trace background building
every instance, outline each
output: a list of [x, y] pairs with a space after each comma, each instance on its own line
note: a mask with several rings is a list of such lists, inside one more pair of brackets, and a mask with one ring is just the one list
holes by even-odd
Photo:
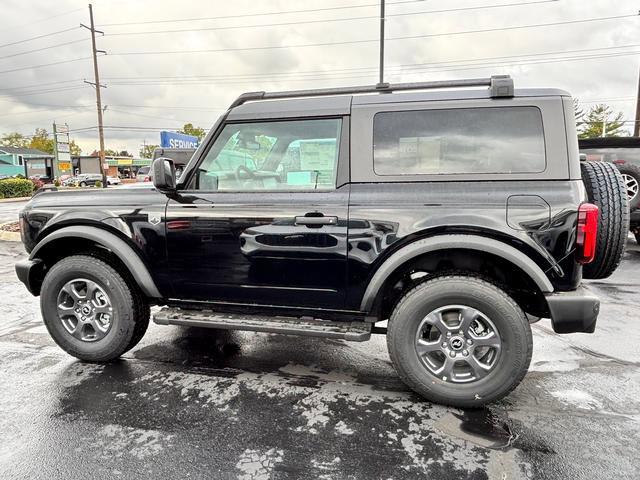
[[49, 179], [53, 177], [53, 166], [54, 156], [42, 151], [33, 148], [11, 147], [0, 146], [0, 176], [10, 176], [23, 175], [27, 177], [36, 176]]

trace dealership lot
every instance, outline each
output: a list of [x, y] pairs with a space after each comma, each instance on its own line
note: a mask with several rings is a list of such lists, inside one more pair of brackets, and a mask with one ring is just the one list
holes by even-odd
[[4, 300], [0, 331], [0, 388], [4, 393], [0, 408], [0, 478], [174, 477], [205, 478], [416, 478], [424, 475], [430, 478], [637, 478], [640, 435], [640, 334], [637, 325], [640, 248], [630, 240], [622, 267], [609, 279], [587, 284], [604, 301], [596, 334], [554, 335], [544, 320], [534, 326], [534, 356], [529, 373], [520, 387], [503, 401], [483, 410], [467, 411], [442, 407], [425, 402], [402, 385], [389, 363], [383, 336], [363, 344], [299, 337], [152, 326], [143, 341], [121, 361], [107, 365], [82, 364], [55, 347], [40, 319], [37, 300], [29, 295], [13, 273], [13, 263], [24, 256], [21, 243], [0, 242], [0, 288]]

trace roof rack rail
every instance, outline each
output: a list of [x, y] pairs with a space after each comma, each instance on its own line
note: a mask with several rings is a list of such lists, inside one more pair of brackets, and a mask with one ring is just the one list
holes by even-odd
[[487, 78], [437, 81], [390, 84], [385, 83], [369, 86], [344, 87], [275, 92], [248, 92], [241, 94], [228, 108], [233, 108], [249, 101], [292, 98], [369, 93], [388, 93], [399, 91], [465, 87], [488, 86], [491, 97], [512, 97], [514, 93], [513, 79], [508, 75], [497, 75]]

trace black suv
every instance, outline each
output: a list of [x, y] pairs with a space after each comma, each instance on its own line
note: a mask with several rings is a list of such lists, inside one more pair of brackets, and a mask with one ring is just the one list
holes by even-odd
[[374, 334], [386, 334], [390, 356], [400, 376], [413, 389], [432, 401], [461, 406], [476, 406], [500, 398], [517, 386], [527, 371], [532, 352], [531, 321], [549, 317], [556, 333], [594, 332], [600, 301], [579, 287], [583, 276], [605, 277], [615, 269], [623, 253], [626, 198], [619, 174], [609, 163], [583, 163], [581, 173], [571, 97], [563, 91], [547, 89], [515, 90], [509, 76], [483, 79], [290, 92], [242, 94], [218, 120], [176, 183], [173, 161], [159, 157], [153, 164], [154, 189], [43, 192], [36, 195], [20, 214], [22, 238], [30, 257], [16, 265], [17, 274], [33, 295], [40, 295], [43, 319], [54, 340], [68, 353], [86, 361], [109, 361], [137, 345], [147, 329], [151, 304], [164, 306], [153, 316], [156, 323], [308, 335], [364, 342]]

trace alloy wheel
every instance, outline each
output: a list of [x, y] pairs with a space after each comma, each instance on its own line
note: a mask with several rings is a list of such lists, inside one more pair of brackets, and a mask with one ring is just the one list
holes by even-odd
[[474, 308], [462, 305], [447, 305], [431, 312], [420, 322], [415, 339], [415, 350], [422, 363], [429, 372], [441, 380], [452, 383], [470, 383], [486, 377], [497, 365], [502, 347], [502, 341], [496, 327], [486, 315]]
[[632, 176], [623, 172], [622, 176], [625, 184], [627, 194], [630, 202], [638, 195], [640, 186], [637, 180]]
[[87, 342], [98, 341], [106, 336], [111, 327], [113, 316], [113, 310], [111, 302], [104, 290], [99, 284], [91, 280], [78, 278], [65, 283], [58, 294], [57, 305], [58, 316], [66, 331], [75, 338]]

